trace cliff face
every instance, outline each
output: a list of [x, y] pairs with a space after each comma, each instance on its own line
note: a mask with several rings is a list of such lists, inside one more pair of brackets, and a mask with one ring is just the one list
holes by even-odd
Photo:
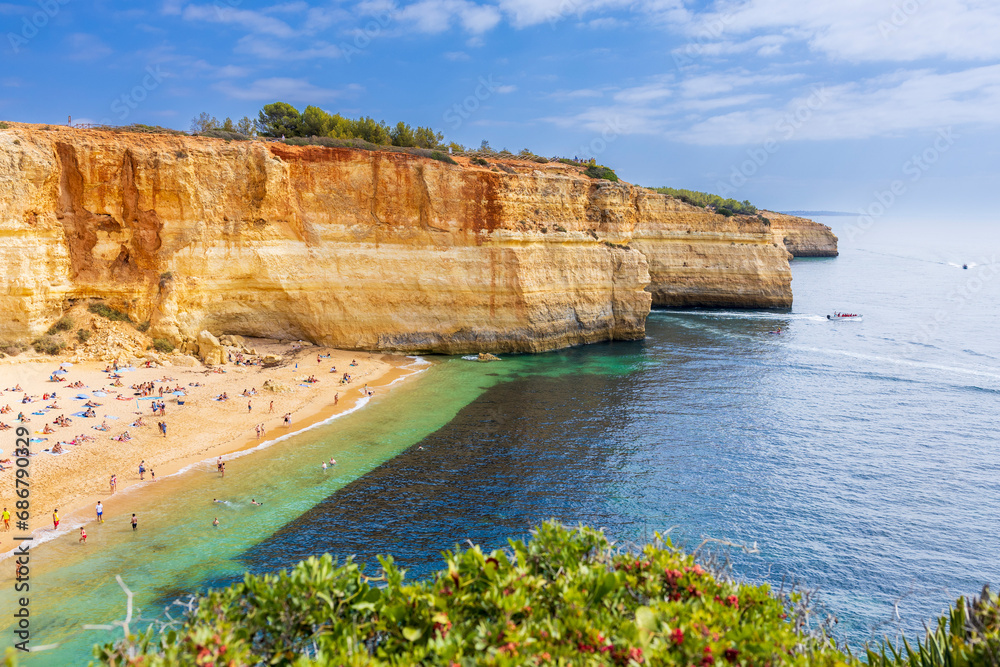
[[0, 137], [0, 341], [37, 336], [75, 300], [100, 297], [140, 321], [151, 321], [151, 332], [178, 340], [193, 338], [201, 331], [281, 338], [303, 338], [339, 347], [412, 351], [537, 351], [593, 341], [642, 338], [649, 305], [790, 306], [790, 276], [786, 252], [762, 224], [728, 220], [633, 186], [590, 180], [567, 165], [510, 162], [514, 174], [395, 153], [58, 128], [12, 125]]
[[771, 221], [771, 229], [774, 235], [775, 242], [782, 244], [794, 257], [836, 257], [839, 253], [837, 245], [838, 239], [833, 233], [830, 227], [805, 218], [787, 215], [769, 211], [759, 212]]

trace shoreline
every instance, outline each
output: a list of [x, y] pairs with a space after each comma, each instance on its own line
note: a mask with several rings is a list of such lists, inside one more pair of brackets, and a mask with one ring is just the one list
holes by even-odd
[[[121, 464], [122, 459], [149, 460], [148, 467], [157, 470], [156, 481], [140, 480], [135, 468], [118, 476], [117, 493], [111, 494], [106, 482], [102, 485], [93, 471], [81, 470], [95, 457], [79, 456], [72, 462], [63, 455], [49, 455], [42, 452], [60, 432], [52, 435], [49, 441], [31, 444], [32, 485], [31, 530], [33, 546], [47, 542], [95, 521], [94, 505], [101, 500], [109, 517], [122, 512], [120, 506], [155, 487], [156, 482], [191, 471], [220, 457], [225, 461], [237, 459], [253, 451], [266, 448], [363, 408], [371, 398], [362, 394], [362, 386], [383, 392], [393, 385], [434, 365], [420, 357], [356, 352], [317, 347], [306, 347], [287, 351], [286, 363], [278, 368], [224, 366], [226, 373], [212, 373], [204, 368], [158, 367], [125, 373], [123, 381], [147, 381], [146, 375], [180, 378], [183, 374], [185, 383], [196, 373], [205, 386], [192, 390], [200, 401], [184, 396], [184, 408], [165, 395], [166, 416], [173, 437], [164, 439], [173, 446], [161, 449], [163, 440], [139, 429], [133, 442], [110, 444], [116, 457], [109, 465]], [[24, 391], [30, 395], [52, 386], [36, 384], [51, 372], [47, 359], [36, 360], [0, 366], [0, 406], [10, 404], [13, 413], [0, 415], [0, 419], [15, 427], [20, 405], [9, 390], [11, 369], [18, 369]], [[296, 376], [309, 375], [313, 369], [321, 382], [273, 394], [262, 391], [252, 398], [237, 394], [235, 387], [261, 387], [264, 379], [295, 380]], [[0, 561], [8, 557], [17, 546], [14, 516], [13, 471], [8, 467], [0, 479], [3, 502], [12, 512], [11, 532], [0, 532]], [[231, 409], [245, 401], [267, 403], [274, 400], [275, 411], [249, 416], [240, 409]], [[98, 373], [104, 362], [82, 362], [70, 368], [69, 377]], [[128, 399], [118, 406], [105, 399], [99, 412], [133, 412], [140, 402]], [[220, 388], [231, 393], [229, 410], [204, 400]], [[63, 389], [64, 384], [56, 387], [63, 414], [71, 408], [64, 396], [76, 390]], [[66, 448], [68, 453], [94, 446], [108, 448], [108, 442], [100, 440]], [[57, 530], [46, 519], [52, 510], [48, 505], [58, 507], [61, 520]], [[339, 378], [345, 368], [356, 373], [348, 384], [323, 380]], [[31, 416], [31, 438], [37, 438], [42, 419]], [[266, 424], [266, 435], [261, 439], [253, 436], [255, 422]], [[74, 417], [73, 432], [81, 430], [79, 422], [98, 421]], [[314, 354], [324, 356], [314, 367], [309, 360]], [[285, 412], [292, 416], [287, 426], [280, 422]], [[337, 365], [338, 373], [331, 376], [327, 364]], [[15, 436], [13, 429], [7, 432], [12, 448]], [[92, 393], [94, 382], [80, 392]], [[36, 474], [36, 465], [43, 461], [41, 474]], [[127, 424], [118, 423], [113, 430], [117, 432]], [[60, 361], [57, 357], [50, 362], [54, 368]], [[357, 368], [347, 365], [357, 358]], [[182, 421], [175, 432], [179, 412]], [[68, 477], [72, 484], [62, 488]], [[121, 417], [107, 416], [121, 423]]]

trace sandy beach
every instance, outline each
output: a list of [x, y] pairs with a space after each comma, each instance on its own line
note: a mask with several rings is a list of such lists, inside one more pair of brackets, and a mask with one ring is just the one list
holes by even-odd
[[[364, 396], [366, 385], [371, 392], [383, 392], [390, 383], [413, 371], [403, 368], [414, 363], [411, 357], [345, 351], [257, 339], [251, 342], [261, 355], [272, 353], [284, 357], [280, 365], [268, 368], [228, 363], [216, 368], [145, 365], [107, 372], [108, 362], [84, 362], [61, 366], [59, 357], [0, 362], [0, 408], [11, 410], [0, 415], [0, 422], [12, 428], [0, 431], [0, 460], [13, 457], [19, 412], [26, 416], [31, 439], [30, 476], [31, 530], [52, 529], [52, 511], [57, 509], [64, 525], [72, 518], [91, 518], [98, 499], [112, 512], [116, 502], [109, 485], [112, 474], [117, 476], [117, 494], [134, 485], [152, 486], [159, 479], [197, 462], [246, 449], [353, 408]], [[0, 505], [14, 514], [16, 498], [13, 467], [6, 462], [0, 476]], [[14, 548], [15, 523], [12, 519], [11, 532], [0, 532], [0, 554]], [[152, 392], [143, 397], [137, 388], [152, 382]], [[72, 421], [65, 427], [54, 422], [61, 415]], [[162, 401], [164, 414], [154, 414], [153, 405]], [[88, 403], [92, 404], [93, 417], [84, 416]], [[146, 469], [141, 481], [139, 470], [141, 461]], [[263, 424], [263, 436], [258, 437], [257, 426]], [[166, 437], [157, 423], [166, 423]], [[350, 382], [342, 382], [344, 373], [350, 374]], [[126, 441], [118, 439], [125, 433], [132, 437]], [[311, 375], [319, 382], [307, 382]], [[217, 400], [224, 393], [229, 400]], [[52, 448], [64, 450], [53, 455]]]

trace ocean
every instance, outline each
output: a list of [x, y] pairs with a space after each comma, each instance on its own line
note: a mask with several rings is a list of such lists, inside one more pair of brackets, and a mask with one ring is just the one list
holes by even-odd
[[[1000, 396], [1000, 341], [996, 308], [1000, 294], [999, 242], [985, 231], [941, 237], [942, 226], [884, 220], [868, 230], [852, 227], [849, 217], [825, 221], [841, 233], [841, 257], [793, 260], [795, 303], [791, 312], [709, 310], [653, 311], [644, 341], [599, 344], [484, 364], [453, 357], [438, 359], [428, 370], [352, 415], [229, 463], [225, 480], [217, 480], [210, 463], [159, 483], [156, 498], [137, 498], [146, 531], [135, 537], [125, 525], [93, 527], [86, 555], [68, 538], [39, 546], [35, 618], [36, 643], [62, 643], [56, 650], [32, 656], [31, 664], [85, 664], [91, 644], [120, 636], [120, 630], [83, 630], [81, 625], [121, 620], [126, 609], [116, 574], [135, 592], [141, 620], [157, 617], [172, 600], [207, 586], [237, 581], [244, 571], [271, 571], [323, 552], [356, 557], [376, 568], [375, 554], [391, 554], [417, 578], [437, 569], [441, 552], [471, 541], [493, 549], [547, 519], [597, 526], [620, 542], [641, 542], [657, 531], [692, 549], [708, 537], [754, 548], [729, 547], [735, 576], [751, 581], [816, 588], [823, 610], [838, 617], [837, 638], [858, 649], [866, 640], [904, 632], [913, 638], [958, 596], [1000, 584], [1000, 450], [996, 421]], [[836, 310], [864, 314], [861, 322], [829, 322], [825, 315]], [[339, 460], [336, 470], [324, 474], [319, 465], [333, 455]], [[209, 525], [220, 514], [220, 530]]]

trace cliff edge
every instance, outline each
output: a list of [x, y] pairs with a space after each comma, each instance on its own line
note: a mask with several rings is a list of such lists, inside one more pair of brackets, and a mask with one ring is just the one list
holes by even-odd
[[306, 340], [337, 347], [422, 352], [534, 352], [588, 342], [642, 338], [649, 306], [789, 307], [792, 300], [787, 250], [760, 218], [726, 218], [629, 184], [589, 179], [573, 165], [505, 160], [486, 169], [458, 156], [457, 165], [404, 153], [167, 135], [12, 124], [0, 132], [0, 340], [26, 340], [38, 335], [75, 302], [97, 298], [150, 326], [150, 333], [183, 343], [202, 332]]

